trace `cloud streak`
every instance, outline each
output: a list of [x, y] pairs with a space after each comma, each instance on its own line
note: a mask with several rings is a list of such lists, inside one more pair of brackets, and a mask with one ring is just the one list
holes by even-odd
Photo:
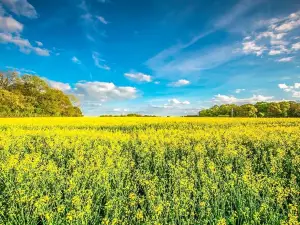
[[111, 68], [107, 65], [105, 64], [105, 60], [100, 58], [100, 54], [97, 52], [93, 52], [92, 55], [93, 61], [94, 59], [95, 66], [101, 69], [106, 70], [110, 70]]
[[169, 83], [169, 86], [174, 87], [179, 87], [186, 86], [190, 84], [190, 81], [183, 79], [182, 79], [178, 80], [179, 81]]
[[13, 36], [12, 34], [6, 33], [0, 33], [0, 43], [5, 44], [13, 44], [18, 47], [19, 47], [19, 49], [22, 53], [29, 54], [32, 52], [40, 56], [50, 56], [50, 52], [49, 50], [38, 47], [34, 47], [29, 41], [28, 39], [23, 39], [22, 37], [18, 36]]
[[31, 19], [34, 19], [38, 17], [38, 15], [34, 7], [26, 0], [0, 0], [0, 2], [10, 10], [10, 11], [19, 16], [22, 16], [27, 17]]
[[273, 99], [275, 97], [271, 96], [255, 95], [251, 96], [253, 97], [245, 98], [237, 98], [233, 96], [230, 96], [218, 94], [213, 98], [213, 102], [217, 104], [247, 104], [249, 103], [253, 104], [257, 102], [264, 101], [269, 101]]
[[142, 73], [125, 73], [124, 76], [131, 80], [137, 81], [140, 82], [150, 82], [152, 81], [152, 77], [149, 75]]

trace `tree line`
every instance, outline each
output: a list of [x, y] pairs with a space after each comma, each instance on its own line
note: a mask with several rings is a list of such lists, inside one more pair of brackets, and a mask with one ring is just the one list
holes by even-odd
[[23, 117], [46, 116], [57, 116], [78, 117], [83, 115], [79, 107], [74, 106], [76, 100], [74, 96], [68, 95], [59, 90], [50, 87], [45, 80], [37, 76], [31, 75], [24, 75], [20, 76], [17, 72], [0, 72], [0, 117]]
[[199, 117], [300, 117], [300, 103], [293, 101], [284, 101], [280, 102], [258, 102], [255, 104], [246, 104], [242, 105], [230, 104], [216, 105], [208, 109], [201, 110], [199, 113]]

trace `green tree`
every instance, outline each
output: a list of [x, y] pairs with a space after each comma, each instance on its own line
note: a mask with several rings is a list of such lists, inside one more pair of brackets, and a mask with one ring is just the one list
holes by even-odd
[[268, 109], [269, 103], [265, 102], [258, 102], [254, 105], [258, 111], [257, 113], [258, 117], [263, 117], [267, 116]]
[[290, 117], [300, 117], [300, 103], [297, 103], [292, 101], [288, 103], [290, 103], [290, 108], [288, 114]]
[[0, 73], [0, 116], [82, 116], [82, 113], [80, 109], [72, 104], [76, 98], [70, 95], [67, 95], [61, 91], [51, 88], [46, 81], [37, 76], [27, 75], [20, 76], [16, 73]]
[[281, 111], [281, 113], [283, 117], [287, 117], [289, 116], [290, 104], [289, 102], [285, 101], [279, 103]]
[[267, 114], [270, 117], [281, 117], [282, 115], [282, 111], [279, 103], [271, 102], [273, 103], [271, 103], [268, 105]]
[[257, 110], [255, 106], [251, 104], [246, 104], [241, 106], [240, 106], [237, 112], [237, 115], [241, 117], [256, 117], [257, 115], [258, 110]]

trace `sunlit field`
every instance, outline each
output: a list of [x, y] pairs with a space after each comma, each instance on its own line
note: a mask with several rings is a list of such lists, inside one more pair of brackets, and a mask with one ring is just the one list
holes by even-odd
[[189, 224], [299, 224], [300, 198], [300, 119], [248, 119], [226, 118], [215, 119], [203, 118], [23, 118], [21, 119], [0, 119], [0, 224]]

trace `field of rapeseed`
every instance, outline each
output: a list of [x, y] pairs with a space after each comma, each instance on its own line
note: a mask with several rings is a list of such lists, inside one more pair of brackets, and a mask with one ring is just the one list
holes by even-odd
[[299, 224], [300, 202], [300, 119], [234, 119], [230, 118], [218, 119], [196, 118], [28, 118], [26, 119], [0, 119], [0, 224], [171, 224]]

